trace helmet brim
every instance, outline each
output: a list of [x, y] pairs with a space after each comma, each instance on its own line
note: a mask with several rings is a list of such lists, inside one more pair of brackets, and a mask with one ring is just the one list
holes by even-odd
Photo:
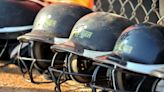
[[148, 64], [146, 65], [142, 63], [138, 63], [131, 61], [119, 59], [114, 57], [113, 59], [113, 56], [117, 56], [117, 54], [113, 53], [111, 54], [110, 54], [99, 56], [93, 59], [95, 61], [100, 62], [104, 64], [107, 64], [116, 66], [121, 68], [127, 70], [141, 74], [144, 74], [151, 75], [155, 76], [159, 78], [163, 78], [164, 76], [159, 76], [163, 74], [162, 73], [161, 70], [163, 66], [161, 63], [161, 65], [159, 64], [150, 65], [152, 64], [148, 65]]
[[110, 51], [105, 52], [103, 51], [97, 51], [80, 48], [77, 48], [76, 46], [72, 41], [68, 40], [69, 41], [60, 44], [56, 44], [52, 46], [51, 45], [51, 50], [55, 52], [57, 51], [60, 52], [68, 52], [81, 56], [93, 59], [97, 57], [98, 56], [109, 54], [113, 53]]
[[51, 50], [55, 52], [56, 51], [61, 52], [65, 52], [78, 53], [76, 50], [75, 45], [72, 41], [66, 41], [66, 42], [58, 44], [56, 44], [52, 46], [51, 45]]
[[27, 33], [24, 35], [20, 36], [17, 38], [20, 42], [24, 42], [35, 41], [47, 43], [52, 44], [57, 44], [62, 43], [68, 40], [68, 38], [61, 38], [55, 37], [51, 38], [44, 35], [39, 35], [35, 33], [33, 33], [29, 32], [31, 33]]
[[54, 40], [47, 37], [43, 35], [39, 35], [34, 33], [29, 32], [31, 33], [26, 33], [26, 34], [18, 37], [17, 40], [21, 41], [19, 42], [23, 42], [36, 41], [43, 42], [53, 44], [54, 42]]

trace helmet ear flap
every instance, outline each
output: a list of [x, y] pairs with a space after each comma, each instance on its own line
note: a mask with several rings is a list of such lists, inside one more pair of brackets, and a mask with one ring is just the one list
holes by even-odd
[[[41, 42], [34, 42], [33, 46], [32, 47], [33, 51], [32, 49], [33, 53], [33, 58], [37, 59], [36, 62], [35, 66], [38, 70], [42, 71], [47, 70], [48, 66], [50, 66], [52, 61], [52, 59], [54, 55], [54, 54], [50, 49], [51, 44], [50, 46], [50, 44], [46, 44]], [[55, 65], [58, 64], [56, 65], [60, 65], [64, 64], [63, 60], [64, 62], [64, 57], [66, 57], [66, 53], [61, 53], [59, 51], [55, 58]], [[45, 62], [41, 60], [41, 59], [45, 60]]]
[[[51, 65], [51, 60], [53, 56], [53, 53], [50, 49], [51, 44], [50, 46], [50, 44], [46, 44], [41, 42], [36, 42], [35, 40], [32, 47], [33, 58], [37, 59], [35, 65], [35, 67], [39, 70], [43, 72], [43, 71], [47, 69], [47, 67]], [[46, 60], [44, 61], [40, 59], [42, 59]]]
[[70, 54], [69, 58], [68, 59], [67, 65], [68, 67], [68, 71], [71, 73], [75, 73], [84, 75], [85, 76], [73, 75], [70, 74], [70, 76], [72, 79], [78, 81], [76, 82], [85, 83], [89, 83], [91, 80], [91, 76], [95, 68], [95, 67], [92, 63], [92, 61], [84, 57], [79, 56], [74, 54]]

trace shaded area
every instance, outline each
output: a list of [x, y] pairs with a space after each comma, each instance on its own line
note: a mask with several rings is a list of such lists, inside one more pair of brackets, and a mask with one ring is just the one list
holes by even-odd
[[[54, 84], [53, 83], [49, 84], [42, 84], [38, 85], [34, 84], [24, 81], [22, 76], [21, 73], [16, 65], [12, 64], [10, 64], [10, 65], [6, 67], [0, 68], [0, 92], [53, 92], [54, 86]], [[4, 62], [1, 61], [0, 64], [0, 66], [3, 65]]]
[[24, 88], [10, 87], [0, 87], [0, 92], [52, 92], [52, 90], [44, 89], [43, 91], [43, 89], [29, 88]]
[[[0, 68], [0, 92], [52, 92], [54, 91], [54, 87], [55, 87], [54, 83], [44, 84], [33, 84], [25, 81], [22, 76], [21, 73], [16, 65], [12, 64], [9, 65], [9, 66], [2, 68]], [[62, 89], [62, 92], [91, 92], [91, 89], [85, 85], [83, 84], [81, 84], [71, 80], [70, 80], [66, 82], [61, 85]], [[44, 77], [39, 75], [40, 78], [36, 77], [40, 80], [41, 78], [44, 79], [42, 78]], [[2, 63], [4, 62], [0, 61], [0, 66], [4, 64]], [[38, 76], [38, 73], [35, 74]]]
[[18, 67], [16, 65], [12, 64], [6, 65], [8, 66], [3, 67], [5, 63], [6, 64], [8, 62], [0, 61], [0, 74], [1, 72], [8, 73], [17, 74], [21, 74], [19, 71]]

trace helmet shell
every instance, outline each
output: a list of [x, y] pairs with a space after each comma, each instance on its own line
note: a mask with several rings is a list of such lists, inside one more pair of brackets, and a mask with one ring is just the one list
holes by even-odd
[[114, 45], [118, 37], [124, 29], [133, 24], [135, 24], [134, 23], [127, 19], [123, 17], [112, 13], [102, 12], [95, 12], [87, 15], [80, 19], [75, 25], [73, 29], [69, 38], [75, 44], [78, 49], [79, 45], [82, 49], [83, 48], [98, 51], [109, 51], [113, 50]]
[[40, 5], [30, 1], [26, 1], [10, 0], [1, 0], [0, 3], [0, 39], [15, 39], [19, 36], [27, 32], [31, 31], [34, 19], [35, 19], [35, 17], [39, 11], [43, 6]]
[[35, 17], [39, 11], [39, 10], [43, 7], [33, 2], [29, 1], [25, 1], [9, 0], [3, 0], [1, 1], [0, 2], [0, 28], [7, 27], [15, 27], [19, 26], [32, 25], [35, 18]]
[[164, 55], [164, 27], [162, 26], [157, 25], [153, 24], [138, 24], [127, 28], [121, 35], [117, 41], [113, 52], [118, 55], [125, 60], [128, 60], [134, 62], [146, 64], [154, 64], [161, 63], [163, 62], [162, 59]]
[[43, 42], [54, 43], [53, 41], [54, 37], [63, 38], [68, 38], [73, 27], [76, 22], [83, 16], [87, 14], [92, 12], [93, 11], [85, 7], [77, 5], [61, 3], [55, 3], [57, 4], [50, 5], [41, 9], [41, 10], [37, 15], [35, 19], [32, 32], [31, 32], [26, 35], [28, 36], [23, 38], [36, 38], [31, 40], [43, 39], [41, 41]]

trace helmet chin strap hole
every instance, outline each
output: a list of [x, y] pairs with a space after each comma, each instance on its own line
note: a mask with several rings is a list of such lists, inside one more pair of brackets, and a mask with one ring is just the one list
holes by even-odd
[[[91, 75], [89, 78], [89, 74], [90, 76], [93, 72], [95, 67], [96, 66], [92, 65], [92, 61], [87, 59], [87, 58], [75, 55], [76, 54], [70, 54], [68, 61], [68, 66], [67, 64], [68, 68], [68, 71], [72, 73], [83, 74], [81, 75], [70, 75], [70, 76], [72, 79], [78, 81], [76, 82], [85, 83], [89, 83], [91, 80]], [[82, 76], [83, 75], [85, 76]]]
[[81, 64], [82, 68], [84, 65], [85, 64]]
[[85, 70], [84, 66], [83, 68], [82, 66], [82, 70]]

